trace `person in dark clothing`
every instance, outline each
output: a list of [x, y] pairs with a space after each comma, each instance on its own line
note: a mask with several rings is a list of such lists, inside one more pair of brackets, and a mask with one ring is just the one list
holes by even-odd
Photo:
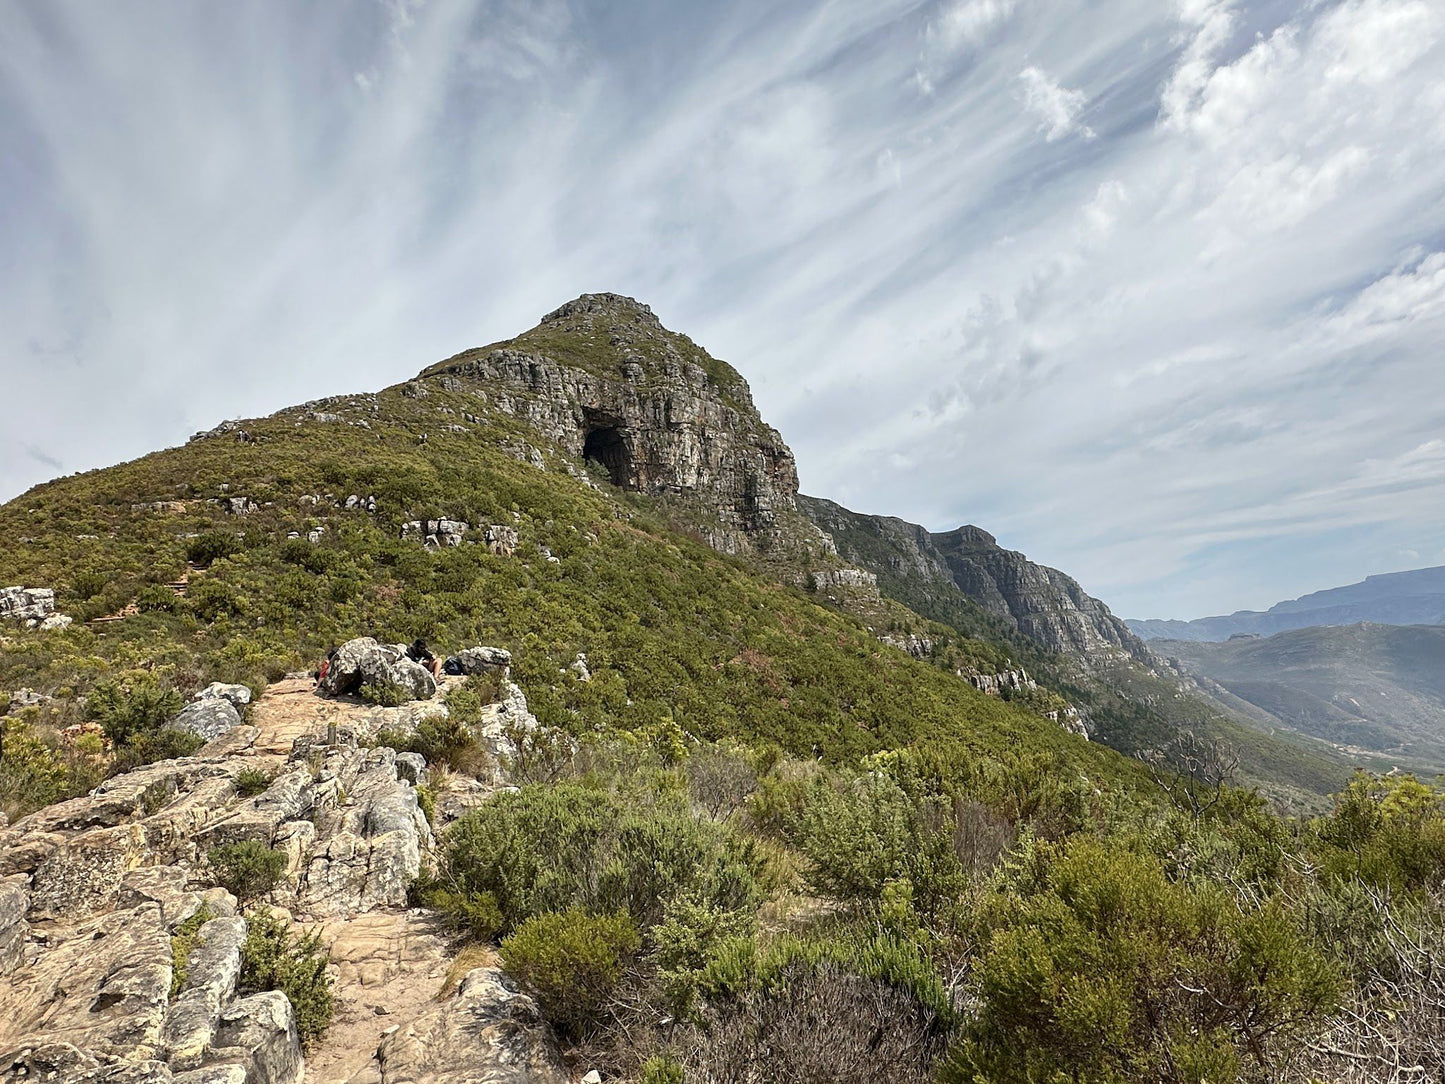
[[424, 640], [417, 638], [407, 650], [406, 656], [410, 659], [427, 668], [435, 678], [440, 676], [441, 662], [429, 650]]

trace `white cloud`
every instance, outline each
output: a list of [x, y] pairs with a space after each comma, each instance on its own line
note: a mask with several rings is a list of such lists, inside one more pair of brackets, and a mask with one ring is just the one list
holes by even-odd
[[1016, 0], [957, 0], [944, 6], [935, 19], [929, 23], [926, 32], [929, 38], [947, 52], [980, 44], [1013, 16], [1017, 5]]
[[1433, 0], [1341, 0], [1287, 6], [1258, 0], [1061, 0], [1057, 3], [750, 0], [728, 5], [594, 6], [491, 0], [155, 9], [147, 20], [78, 0], [0, 9], [0, 399], [24, 404], [25, 432], [0, 434], [0, 493], [182, 440], [192, 430], [342, 390], [389, 384], [458, 349], [509, 335], [584, 288], [631, 292], [749, 377], [762, 410], [794, 446], [807, 490], [944, 529], [969, 520], [1073, 574], [1124, 612], [1182, 616], [1274, 601], [1437, 550], [1445, 525], [1445, 472], [1436, 442], [1445, 427], [1445, 15]]
[[1086, 126], [1080, 126], [1076, 121], [1088, 102], [1084, 92], [1063, 87], [1052, 77], [1037, 67], [1029, 66], [1019, 73], [1024, 107], [1039, 119], [1039, 130], [1045, 133], [1046, 139], [1051, 142], [1077, 132], [1087, 139], [1094, 139], [1094, 132]]

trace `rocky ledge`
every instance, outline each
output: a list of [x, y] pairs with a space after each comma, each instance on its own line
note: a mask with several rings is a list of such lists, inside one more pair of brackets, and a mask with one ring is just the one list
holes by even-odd
[[[87, 796], [53, 805], [0, 830], [0, 1081], [112, 1082], [116, 1084], [292, 1084], [308, 1079], [364, 1083], [564, 1081], [554, 1039], [535, 1006], [492, 965], [469, 970], [456, 993], [443, 997], [453, 949], [427, 914], [407, 909], [407, 888], [435, 850], [433, 831], [418, 802], [417, 785], [433, 782], [440, 807], [456, 816], [493, 793], [500, 779], [436, 785], [422, 756], [368, 743], [380, 731], [403, 731], [446, 707], [438, 698], [387, 709], [315, 694], [304, 677], [272, 685], [250, 710], [249, 721], [227, 726], [194, 756], [165, 761], [110, 779]], [[246, 991], [240, 984], [246, 915], [208, 866], [211, 847], [255, 840], [285, 855], [285, 871], [261, 904], [302, 929], [318, 929], [330, 945], [338, 1011], [331, 1032], [304, 1056], [291, 1001], [277, 990]], [[500, 760], [511, 733], [536, 725], [518, 688], [503, 679], [503, 697], [485, 710], [478, 734]], [[477, 647], [466, 656], [475, 670], [506, 673], [507, 652]], [[214, 686], [196, 704], [244, 708], [241, 687]], [[176, 957], [177, 936], [188, 923], [193, 947]], [[245, 785], [259, 771], [271, 781], [258, 795]]]

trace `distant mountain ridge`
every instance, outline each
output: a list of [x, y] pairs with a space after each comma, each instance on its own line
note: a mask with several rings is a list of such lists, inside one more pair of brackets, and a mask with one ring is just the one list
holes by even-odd
[[1086, 662], [1126, 655], [1143, 660], [1150, 656], [1147, 647], [1104, 603], [1088, 594], [1073, 578], [1058, 570], [1032, 562], [1023, 554], [1000, 547], [992, 534], [972, 524], [939, 534], [898, 518], [855, 513], [827, 499], [799, 495], [798, 508], [837, 541], [840, 555], [875, 571], [957, 589], [986, 613], [1045, 649]]
[[1145, 640], [1224, 641], [1238, 634], [1269, 636], [1278, 632], [1316, 626], [1347, 625], [1368, 622], [1387, 625], [1445, 625], [1445, 565], [1371, 576], [1358, 583], [1315, 592], [1276, 604], [1266, 611], [1239, 611], [1231, 615], [1207, 617], [1189, 621], [1167, 620], [1127, 620], [1128, 627]]
[[1155, 642], [1154, 649], [1177, 660], [1192, 673], [1219, 683], [1232, 694], [1265, 711], [1283, 726], [1335, 744], [1342, 751], [1362, 751], [1388, 759], [1379, 765], [1432, 773], [1445, 770], [1445, 627], [1360, 623], [1289, 630], [1267, 637], [1241, 637], [1222, 643], [1199, 641]]

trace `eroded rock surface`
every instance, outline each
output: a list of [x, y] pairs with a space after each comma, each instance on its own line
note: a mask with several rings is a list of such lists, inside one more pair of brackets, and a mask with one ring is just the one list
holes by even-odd
[[[714, 541], [732, 549], [775, 527], [779, 510], [792, 510], [798, 484], [794, 458], [778, 432], [761, 421], [745, 380], [729, 366], [712, 358], [687, 337], [666, 330], [647, 305], [616, 294], [587, 294], [546, 315], [536, 329], [502, 345], [464, 352], [423, 374], [468, 389], [495, 408], [524, 420], [572, 455], [596, 463], [617, 486], [654, 494], [698, 494], [717, 506], [722, 530]], [[553, 342], [579, 339], [596, 345], [588, 357], [553, 352]]]
[[497, 968], [475, 968], [466, 975], [455, 998], [385, 1037], [378, 1052], [381, 1084], [567, 1084], [570, 1076], [562, 1069], [554, 1038], [532, 999], [518, 991]]
[[[302, 1081], [564, 1080], [550, 1032], [530, 1002], [498, 978], [464, 982], [459, 993], [443, 998], [453, 954], [446, 932], [431, 914], [407, 909], [407, 888], [436, 848], [434, 838], [415, 789], [433, 776], [423, 757], [365, 743], [382, 730], [406, 732], [431, 713], [447, 711], [441, 699], [389, 708], [315, 695], [305, 678], [278, 682], [252, 708], [252, 723], [228, 727], [193, 756], [157, 763], [108, 780], [88, 796], [53, 805], [0, 830], [0, 1082], [48, 1080], [69, 1084], [298, 1084]], [[337, 1011], [332, 1030], [312, 1051], [317, 1070], [308, 1073], [291, 1004], [279, 991], [249, 992], [240, 987], [246, 923], [230, 893], [214, 887], [206, 856], [212, 845], [258, 839], [287, 854], [287, 872], [262, 905], [281, 908], [331, 946]], [[536, 726], [520, 689], [505, 680], [499, 700], [485, 709], [479, 735], [498, 753], [518, 727]], [[486, 800], [499, 781], [446, 778], [440, 790], [458, 811]], [[189, 920], [195, 935], [179, 982], [173, 962], [174, 936]], [[235, 780], [248, 767], [272, 777], [265, 792], [243, 798]], [[213, 688], [197, 704], [220, 704], [235, 715], [244, 687]], [[506, 652], [479, 647], [480, 669], [505, 672]], [[433, 1036], [420, 1052], [398, 1034]], [[389, 1070], [377, 1054], [389, 1050]]]

